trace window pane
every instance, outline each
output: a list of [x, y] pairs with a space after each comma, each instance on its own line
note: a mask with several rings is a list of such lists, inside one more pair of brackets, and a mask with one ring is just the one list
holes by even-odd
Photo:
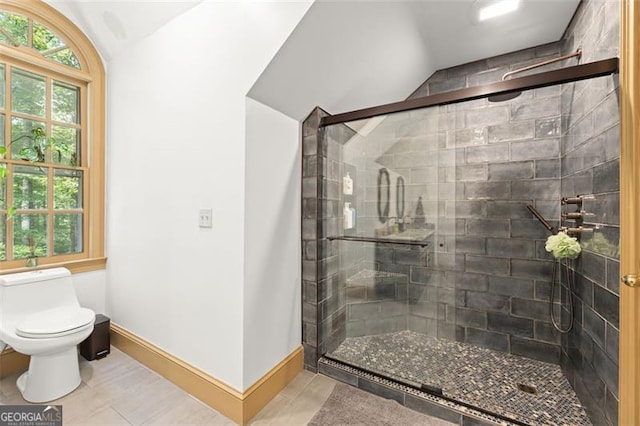
[[11, 79], [11, 103], [12, 111], [44, 117], [45, 113], [45, 98], [46, 94], [45, 77], [25, 71], [13, 68]]
[[80, 64], [77, 58], [70, 48], [66, 48], [59, 51], [54, 52], [50, 54], [45, 55], [45, 57], [61, 64], [70, 66], [74, 68], [80, 69]]
[[26, 17], [6, 12], [0, 12], [0, 25], [8, 32], [12, 39], [8, 41], [12, 45], [14, 41], [26, 46], [27, 42], [28, 20]]
[[0, 64], [0, 108], [4, 108], [5, 106], [5, 83], [6, 79], [5, 74], [5, 66], [2, 64]]
[[6, 218], [4, 215], [0, 215], [0, 261], [6, 260]]
[[[8, 172], [6, 163], [1, 162], [0, 165], [0, 209], [6, 209], [6, 177]], [[4, 153], [5, 139], [5, 118], [4, 114], [0, 114], [0, 145], [3, 149], [0, 155], [0, 159], [6, 158]]]
[[0, 33], [0, 42], [5, 44], [12, 45], [12, 43], [9, 38], [7, 38], [4, 34]]
[[34, 48], [39, 51], [45, 51], [65, 46], [65, 43], [57, 36], [51, 31], [47, 28], [39, 24], [34, 22], [33, 27], [33, 38], [32, 43]]
[[83, 248], [82, 239], [82, 214], [56, 214], [54, 217], [54, 255], [62, 254], [77, 253], [82, 252]]
[[13, 219], [14, 223], [13, 230], [14, 234], [13, 241], [13, 257], [16, 259], [21, 259], [33, 256], [46, 256], [48, 251], [47, 248], [47, 215], [25, 214], [23, 215], [16, 215]]
[[0, 163], [0, 167], [4, 170], [0, 170], [0, 210], [6, 210], [6, 177], [7, 176], [3, 177], [1, 176], [6, 173], [6, 164], [4, 163]]
[[80, 131], [77, 129], [61, 126], [52, 126], [52, 137], [56, 144], [57, 148], [54, 148], [52, 154], [52, 162], [55, 163], [74, 166], [79, 166], [80, 164], [79, 159]]
[[28, 166], [15, 166], [13, 174], [13, 205], [18, 209], [43, 209], [47, 208], [47, 179], [46, 170], [40, 167]]
[[[5, 145], [5, 116], [4, 114], [0, 114], [0, 147], [4, 147]], [[0, 158], [4, 158], [4, 155], [0, 155]]]
[[79, 88], [75, 86], [60, 82], [54, 80], [53, 85], [52, 112], [54, 120], [69, 123], [78, 123], [79, 113]]
[[[45, 125], [41, 122], [14, 117], [11, 124], [11, 159], [21, 159], [29, 161], [28, 155], [24, 151], [29, 149], [33, 150], [35, 143], [40, 141], [40, 138], [36, 135], [44, 134]], [[42, 157], [40, 161], [44, 161], [43, 152], [39, 153], [35, 152]]]
[[54, 209], [71, 209], [82, 208], [82, 172], [70, 170], [62, 170], [56, 169], [54, 172]]

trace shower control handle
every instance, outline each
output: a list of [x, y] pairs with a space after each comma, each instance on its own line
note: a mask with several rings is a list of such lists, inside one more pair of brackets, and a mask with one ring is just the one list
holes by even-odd
[[583, 213], [581, 212], [571, 212], [563, 214], [563, 217], [569, 220], [576, 220], [578, 221], [583, 220]]
[[592, 194], [586, 194], [582, 195], [578, 195], [573, 197], [562, 197], [561, 200], [561, 204], [564, 205], [570, 204], [579, 205], [581, 206], [584, 200], [594, 200], [595, 196]]
[[635, 287], [639, 284], [637, 275], [635, 274], [627, 274], [622, 277], [621, 280], [623, 283], [630, 287]]
[[582, 197], [578, 196], [576, 197], [563, 197], [561, 200], [561, 204], [572, 204], [581, 205], [583, 200]]

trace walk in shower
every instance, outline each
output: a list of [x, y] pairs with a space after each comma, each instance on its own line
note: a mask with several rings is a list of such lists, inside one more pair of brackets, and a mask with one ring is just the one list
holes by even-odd
[[[617, 404], [617, 283], [619, 222], [618, 217], [618, 112], [616, 92], [616, 60], [595, 61], [577, 67], [575, 58], [559, 65], [557, 70], [518, 80], [525, 88], [519, 96], [495, 103], [486, 98], [493, 93], [514, 91], [508, 82], [472, 85], [450, 92], [452, 72], [437, 74], [425, 83], [431, 96], [415, 97], [408, 102], [332, 117], [318, 109], [305, 121], [303, 155], [303, 333], [306, 366], [412, 407], [456, 421], [456, 414], [446, 414], [442, 407], [463, 407], [471, 418], [525, 424], [614, 424]], [[545, 239], [560, 227], [571, 228], [570, 234], [578, 236], [584, 252], [569, 264], [570, 287], [563, 271], [561, 286], [551, 286], [554, 258], [545, 249]], [[532, 50], [536, 56], [558, 55], [560, 47], [556, 44]], [[574, 319], [570, 331], [560, 332], [552, 324], [551, 310], [565, 331]], [[551, 232], [539, 219], [547, 220]]]

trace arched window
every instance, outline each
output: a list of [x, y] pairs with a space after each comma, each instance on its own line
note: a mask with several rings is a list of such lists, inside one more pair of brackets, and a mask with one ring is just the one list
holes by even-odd
[[3, 0], [0, 4], [0, 272], [16, 271], [29, 266], [58, 265], [78, 271], [104, 268], [104, 121], [105, 117], [104, 68], [97, 52], [85, 35], [63, 15], [41, 1]]

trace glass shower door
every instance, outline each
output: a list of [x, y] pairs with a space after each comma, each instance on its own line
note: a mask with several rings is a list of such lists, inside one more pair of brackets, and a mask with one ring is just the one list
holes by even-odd
[[328, 171], [335, 167], [339, 172], [339, 208], [342, 214], [338, 229], [339, 262], [339, 282], [345, 292], [346, 321], [345, 340], [327, 353], [328, 357], [418, 388], [426, 388], [440, 394], [442, 386], [439, 371], [416, 370], [416, 356], [422, 346], [433, 346], [438, 336], [447, 338], [454, 329], [447, 327], [445, 306], [439, 303], [440, 299], [455, 297], [455, 289], [445, 288], [444, 275], [428, 267], [438, 263], [447, 264], [456, 261], [437, 251], [437, 242], [444, 246], [446, 235], [437, 236], [438, 227], [455, 233], [455, 226], [444, 217], [444, 205], [438, 200], [455, 193], [455, 186], [445, 182], [446, 164], [456, 161], [440, 154], [439, 149], [446, 141], [446, 125], [455, 126], [455, 113], [449, 113], [445, 107], [435, 107], [325, 127], [325, 135], [329, 143], [337, 142], [340, 152], [328, 150]]

